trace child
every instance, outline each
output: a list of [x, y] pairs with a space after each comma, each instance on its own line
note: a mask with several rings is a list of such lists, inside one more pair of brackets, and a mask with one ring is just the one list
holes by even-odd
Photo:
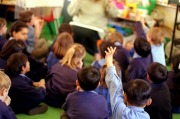
[[68, 49], [72, 46], [74, 42], [72, 37], [69, 33], [65, 32], [60, 34], [59, 35], [56, 40], [53, 46], [52, 50], [49, 54], [47, 59], [48, 69], [49, 69], [55, 64], [59, 62], [59, 60], [63, 58], [63, 57], [66, 53]]
[[146, 36], [142, 28], [142, 25], [140, 21], [137, 21], [135, 25], [136, 31], [137, 33], [137, 37], [134, 42], [134, 47], [135, 53], [134, 53], [132, 61], [131, 61], [127, 75], [127, 81], [135, 79], [140, 79], [147, 80], [147, 71], [149, 66], [152, 62], [151, 49], [150, 43], [146, 40]]
[[[107, 87], [109, 88], [111, 101], [111, 106], [113, 114], [113, 118], [116, 119], [150, 119], [150, 118], [147, 112], [145, 112], [143, 108], [147, 105], [150, 105], [152, 100], [151, 100], [150, 96], [151, 98], [150, 92], [151, 94], [151, 88], [149, 84], [145, 81], [141, 80], [142, 79], [133, 80], [127, 83], [126, 89], [124, 94], [123, 93], [123, 89], [121, 79], [117, 76], [115, 68], [113, 65], [113, 55], [116, 49], [115, 47], [114, 50], [111, 46], [106, 52], [106, 61], [107, 67], [105, 80], [106, 80]], [[124, 101], [126, 102], [127, 106], [125, 105]], [[124, 99], [123, 100], [123, 95], [124, 95]]]
[[92, 64], [92, 66], [96, 67], [97, 69], [101, 69], [102, 66], [105, 65], [105, 52], [107, 48], [108, 47], [112, 46], [113, 48], [115, 45], [109, 41], [103, 41], [100, 45], [100, 51], [101, 59], [99, 60], [94, 61]]
[[82, 61], [84, 57], [86, 52], [84, 46], [83, 46], [79, 44], [75, 44], [69, 48], [65, 55], [60, 62], [57, 63], [51, 68], [46, 77], [46, 80], [48, 80], [47, 85], [47, 94], [45, 100], [47, 104], [54, 107], [58, 107], [60, 108], [65, 101], [66, 98], [68, 94], [76, 90], [76, 84], [77, 74], [78, 70], [82, 68], [83, 63]]
[[11, 54], [19, 52], [22, 52], [24, 48], [23, 45], [19, 44], [19, 41], [17, 41], [14, 39], [7, 41], [4, 45], [2, 51], [0, 53], [0, 67], [1, 69], [5, 69], [7, 59], [8, 59]]
[[171, 106], [170, 93], [167, 84], [164, 82], [167, 80], [168, 72], [166, 68], [166, 67], [159, 63], [152, 63], [148, 69], [148, 75], [147, 75], [149, 82], [150, 80], [152, 90], [151, 93], [151, 97], [153, 101], [152, 101], [151, 105], [145, 108], [145, 109], [148, 113], [149, 114], [151, 119], [172, 119], [171, 114]]
[[174, 57], [172, 61], [172, 68], [173, 70], [168, 73], [168, 77], [167, 84], [169, 88], [171, 96], [172, 110], [172, 112], [176, 113], [180, 113], [180, 55], [178, 55]]
[[[100, 71], [101, 75], [100, 82], [100, 86], [97, 87], [95, 91], [99, 94], [105, 97], [105, 99], [106, 99], [109, 112], [109, 117], [113, 116], [112, 115], [112, 111], [110, 103], [110, 99], [109, 88], [108, 90], [107, 85], [105, 81], [105, 78], [107, 65], [104, 65], [101, 69]], [[121, 76], [120, 68], [118, 62], [114, 60], [113, 63], [116, 68], [116, 69], [117, 74], [120, 78]]]
[[17, 119], [16, 116], [12, 110], [8, 105], [10, 104], [10, 100], [11, 100], [9, 96], [8, 95], [9, 90], [11, 85], [11, 83], [10, 79], [4, 72], [0, 71], [0, 108], [1, 106], [0, 111], [0, 119]]
[[123, 37], [120, 33], [117, 32], [111, 33], [109, 37], [109, 41], [113, 43], [113, 45], [114, 43], [117, 49], [115, 55], [114, 53], [114, 58], [117, 62], [118, 61], [120, 68], [121, 66], [122, 79], [124, 83], [125, 79], [125, 72], [129, 64], [129, 56], [128, 51], [124, 48], [123, 47]]
[[1, 51], [3, 46], [5, 43], [6, 41], [7, 43], [7, 39], [4, 37], [3, 36], [6, 32], [7, 31], [7, 27], [6, 24], [7, 24], [5, 19], [4, 18], [0, 18], [0, 51]]
[[158, 27], [154, 27], [150, 29], [147, 35], [147, 39], [148, 41], [151, 45], [151, 50], [153, 61], [153, 62], [157, 62], [163, 64], [165, 67], [166, 65], [165, 55], [164, 48], [164, 43], [163, 43], [165, 39], [164, 33], [162, 29], [164, 28]]
[[95, 67], [89, 66], [91, 67], [86, 67], [80, 70], [77, 75], [78, 79], [76, 82], [77, 88], [78, 90], [71, 93], [67, 96], [66, 101], [63, 105], [62, 107], [70, 119], [74, 118], [83, 119], [104, 119], [108, 118], [108, 112], [107, 103], [105, 99], [100, 95], [99, 95], [94, 91], [98, 85], [100, 80], [100, 72]]
[[32, 11], [23, 11], [21, 12], [20, 12], [19, 16], [19, 20], [27, 24], [28, 26], [29, 31], [28, 33], [28, 37], [26, 41], [27, 47], [27, 51], [33, 55], [33, 56], [37, 58], [41, 58], [46, 55], [48, 51], [48, 47], [45, 40], [44, 39], [40, 39], [40, 35], [43, 27], [44, 21], [42, 19], [38, 18], [34, 15]]
[[45, 83], [44, 79], [38, 82], [34, 82], [29, 78], [26, 76], [25, 75], [30, 69], [30, 67], [28, 59], [26, 55], [22, 53], [14, 53], [8, 58], [6, 68], [5, 70], [11, 79], [12, 83], [12, 86], [9, 92], [9, 94], [12, 100], [10, 105], [14, 112], [17, 113], [25, 113], [31, 115], [39, 114], [43, 113], [47, 111], [48, 107], [47, 105], [38, 105], [42, 102], [43, 102], [46, 92], [45, 87]]
[[26, 42], [28, 35], [28, 27], [24, 22], [18, 21], [14, 21], [16, 22], [13, 22], [10, 28], [10, 34], [9, 32], [10, 37], [9, 40], [13, 39], [20, 40], [24, 40], [22, 41]]

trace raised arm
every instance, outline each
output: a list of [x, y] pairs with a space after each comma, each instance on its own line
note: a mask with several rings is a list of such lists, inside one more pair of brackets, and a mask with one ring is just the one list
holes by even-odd
[[114, 116], [117, 117], [122, 117], [123, 110], [127, 107], [126, 106], [124, 103], [123, 94], [123, 90], [122, 83], [121, 79], [117, 76], [115, 66], [113, 66], [113, 55], [116, 49], [115, 47], [114, 50], [111, 46], [106, 53], [106, 61], [107, 67], [105, 81], [106, 79], [106, 83], [109, 89], [110, 94], [111, 108], [112, 106], [113, 118]]

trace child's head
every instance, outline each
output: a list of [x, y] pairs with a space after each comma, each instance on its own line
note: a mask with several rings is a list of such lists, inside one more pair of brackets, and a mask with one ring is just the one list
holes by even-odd
[[74, 43], [72, 36], [68, 33], [66, 32], [64, 32], [60, 34], [59, 35], [56, 40], [56, 41], [53, 46], [52, 50], [53, 50], [55, 56], [59, 58], [61, 58], [65, 55], [67, 51]]
[[158, 84], [162, 83], [167, 80], [168, 72], [166, 68], [166, 67], [159, 63], [155, 62], [151, 64], [148, 69], [148, 79], [153, 82], [153, 83]]
[[132, 40], [130, 40], [125, 43], [125, 48], [127, 51], [131, 51], [133, 47], [133, 42], [135, 41]]
[[35, 21], [35, 17], [32, 11], [21, 11], [19, 14], [19, 20], [26, 23], [30, 25], [33, 25]]
[[58, 30], [59, 34], [64, 33], [62, 32], [66, 32], [70, 34], [71, 36], [73, 33], [71, 26], [67, 23], [62, 23], [64, 24], [61, 24]]
[[172, 66], [174, 71], [176, 72], [180, 72], [180, 54], [175, 56], [174, 57], [172, 61], [172, 65], [174, 66]]
[[103, 41], [100, 45], [100, 52], [102, 57], [105, 58], [105, 54], [106, 56], [105, 51], [106, 51], [108, 47], [115, 47], [114, 43], [113, 43], [109, 41]]
[[11, 85], [11, 80], [10, 79], [4, 72], [0, 71], [0, 98], [2, 101], [3, 103], [8, 95], [9, 90]]
[[157, 45], [161, 45], [165, 39], [163, 31], [160, 27], [154, 27], [150, 29], [147, 35], [147, 40], [151, 43], [149, 44]]
[[130, 80], [132, 81], [128, 82], [126, 86], [124, 98], [128, 105], [129, 106], [145, 107], [146, 105], [150, 105], [151, 101], [151, 86], [148, 84], [149, 83], [141, 79], [136, 79], [134, 80]]
[[17, 40], [21, 40], [26, 41], [28, 36], [28, 27], [25, 23], [20, 21], [18, 21], [14, 22], [11, 26], [10, 31], [10, 36], [16, 39]]
[[101, 75], [99, 71], [99, 70], [92, 66], [88, 66], [90, 67], [85, 67], [80, 70], [77, 75], [78, 78], [77, 85], [78, 86], [82, 87], [80, 88], [86, 91], [90, 91], [96, 89], [97, 85], [98, 86], [100, 79], [100, 75]]
[[13, 54], [8, 58], [5, 70], [6, 70], [6, 72], [10, 77], [12, 76], [16, 76], [22, 73], [23, 74], [28, 73], [26, 72], [30, 71], [30, 66], [28, 60], [28, 58], [25, 54], [21, 53], [15, 53]]
[[134, 48], [137, 54], [141, 56], [142, 57], [147, 57], [151, 52], [151, 47], [150, 43], [146, 40], [142, 38], [138, 38], [140, 37], [136, 38], [136, 40], [134, 42]]
[[[106, 88], [107, 88], [106, 82], [105, 81], [106, 71], [107, 65], [103, 65], [103, 66], [100, 71], [101, 75], [100, 81], [100, 85], [101, 85]], [[121, 74], [119, 64], [116, 60], [113, 60], [113, 65], [115, 66], [117, 75], [120, 77], [121, 77]]]
[[19, 52], [22, 52], [25, 46], [19, 43], [19, 41], [17, 41], [14, 39], [10, 40], [3, 46], [1, 53], [0, 51], [0, 57], [5, 60], [7, 60], [11, 54]]
[[122, 46], [123, 44], [123, 35], [118, 32], [114, 32], [110, 34], [109, 39], [110, 42], [114, 43], [119, 42]]
[[84, 47], [85, 46], [83, 46], [79, 44], [75, 44], [71, 46], [68, 50], [65, 55], [60, 62], [62, 63], [62, 65], [66, 64], [68, 66], [72, 69], [76, 70], [78, 68], [82, 68], [83, 63], [82, 61], [86, 53], [86, 51]]
[[7, 29], [6, 23], [7, 24], [5, 19], [4, 18], [0, 18], [0, 35], [2, 35], [6, 33]]

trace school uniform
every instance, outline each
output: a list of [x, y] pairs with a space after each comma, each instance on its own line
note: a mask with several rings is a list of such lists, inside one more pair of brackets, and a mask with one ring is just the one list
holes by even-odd
[[54, 65], [48, 73], [46, 79], [48, 82], [47, 81], [46, 86], [47, 94], [45, 100], [48, 105], [55, 107], [61, 107], [63, 103], [64, 103], [66, 98], [68, 94], [76, 90], [76, 85], [77, 75], [78, 69], [76, 70], [71, 69], [71, 68], [64, 64], [63, 66], [61, 63], [58, 63]]
[[151, 88], [152, 88], [151, 94], [152, 102], [150, 106], [146, 106], [145, 109], [148, 114], [149, 114], [151, 119], [172, 119], [171, 110], [172, 109], [171, 104], [170, 93], [167, 85], [164, 81], [164, 83], [158, 84], [151, 84]]
[[[148, 68], [153, 61], [152, 60], [152, 56], [151, 52], [147, 57], [142, 57], [138, 54], [135, 52], [133, 56], [133, 58], [129, 66], [129, 68], [127, 76], [127, 81], [135, 79], [142, 79], [147, 80], [147, 72]], [[138, 21], [137, 23], [136, 21], [135, 28], [137, 32], [137, 37], [143, 38], [143, 39], [147, 40], [146, 36], [142, 27], [142, 26], [141, 22]]]
[[15, 114], [12, 109], [3, 102], [0, 100], [0, 119], [17, 119]]
[[94, 63], [90, 64], [100, 70], [101, 69], [104, 64], [105, 66], [105, 58], [95, 61], [92, 62]]
[[57, 58], [52, 51], [51, 51], [48, 56], [47, 59], [47, 63], [48, 69], [52, 69], [50, 68], [55, 64], [59, 62], [60, 58]]
[[0, 58], [0, 69], [5, 69], [6, 65], [6, 60], [2, 58]]
[[38, 106], [42, 101], [43, 103], [46, 94], [46, 90], [45, 89], [40, 87], [41, 88], [35, 88], [33, 85], [33, 81], [29, 78], [26, 76], [22, 74], [19, 74], [19, 75], [15, 77], [11, 77], [11, 81], [12, 83], [11, 87], [9, 91], [9, 95], [11, 98], [11, 103], [10, 105], [14, 112], [17, 113], [28, 113], [29, 110], [34, 108]]
[[104, 97], [100, 95], [93, 91], [74, 91], [74, 92], [69, 94], [67, 97], [66, 101], [63, 105], [62, 107], [68, 116], [69, 117], [72, 119], [107, 119], [108, 117], [108, 112], [107, 103]]
[[5, 39], [1, 34], [0, 36], [0, 52], [2, 50], [3, 46], [7, 41], [6, 37]]

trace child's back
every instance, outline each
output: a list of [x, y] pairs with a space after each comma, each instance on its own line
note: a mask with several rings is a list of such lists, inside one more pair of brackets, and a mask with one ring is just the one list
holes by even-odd
[[168, 72], [166, 68], [166, 67], [159, 63], [152, 63], [148, 69], [148, 80], [150, 80], [151, 84], [152, 91], [151, 92], [151, 97], [153, 101], [152, 101], [151, 105], [146, 107], [145, 109], [149, 114], [151, 119], [171, 119], [171, 108], [172, 110], [171, 104], [170, 93], [167, 84], [165, 82], [167, 79]]
[[78, 72], [78, 79], [76, 82], [78, 90], [68, 95], [66, 101], [63, 106], [63, 108], [66, 112], [67, 116], [71, 118], [72, 119], [78, 118], [79, 119], [103, 119], [108, 118], [108, 112], [107, 103], [104, 97], [100, 95], [99, 95], [93, 90], [98, 86], [100, 78], [100, 73], [96, 68], [92, 67], [87, 67], [85, 68], [84, 68]]

